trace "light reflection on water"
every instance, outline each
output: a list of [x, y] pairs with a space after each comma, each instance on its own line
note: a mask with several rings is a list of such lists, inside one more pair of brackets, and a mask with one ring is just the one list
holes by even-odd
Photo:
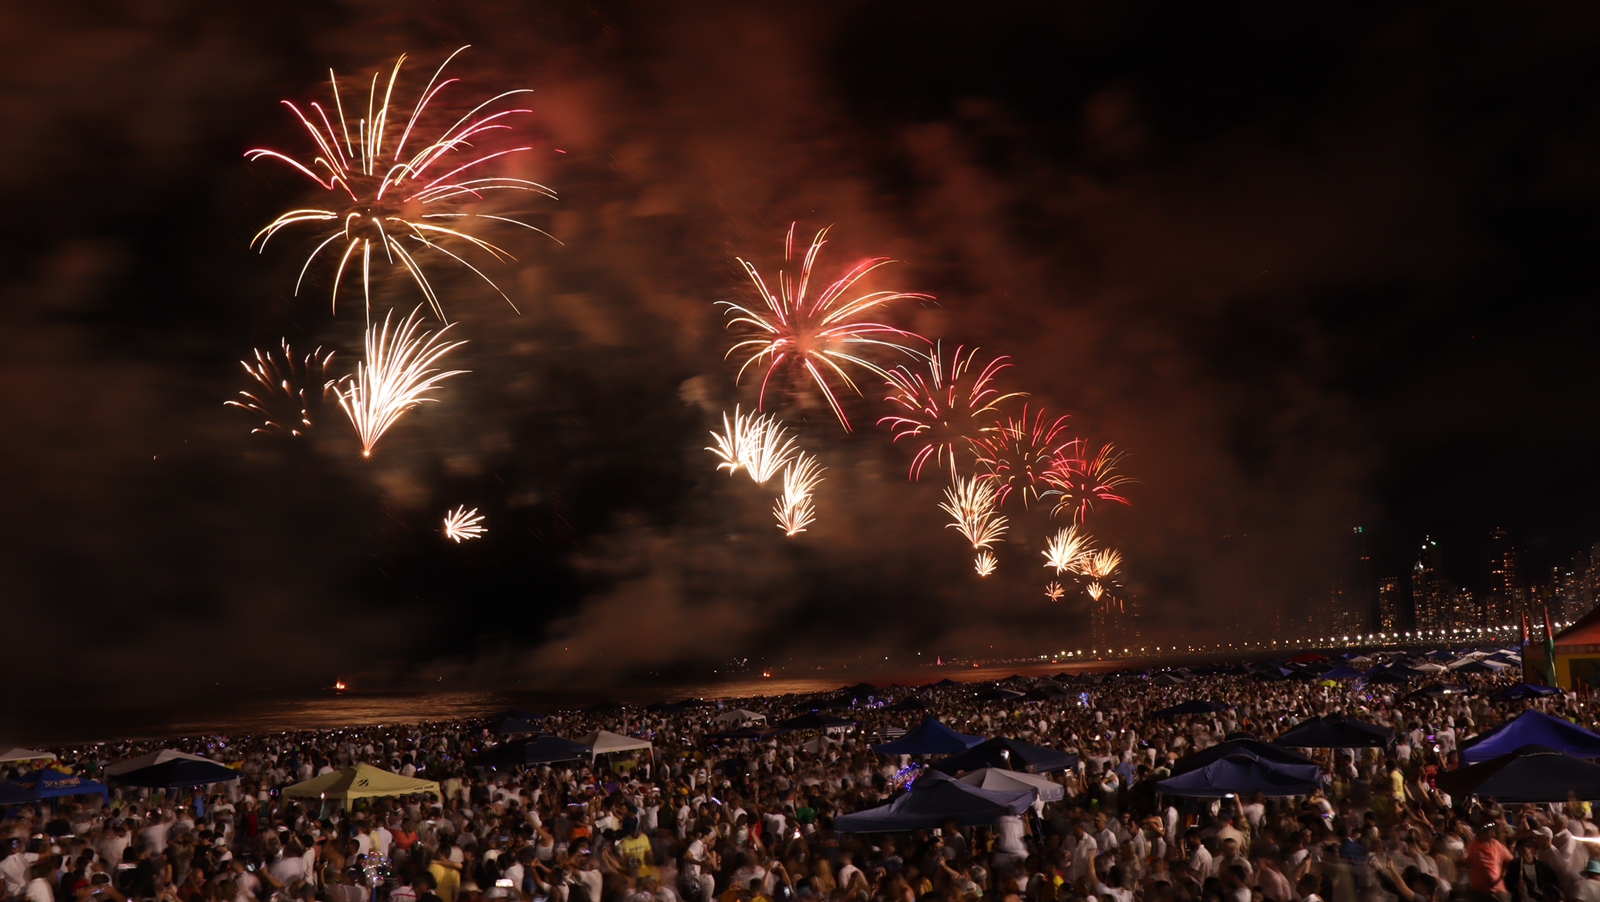
[[52, 745], [109, 740], [182, 736], [216, 733], [234, 734], [314, 730], [464, 719], [487, 716], [514, 706], [541, 711], [578, 707], [600, 698], [632, 705], [689, 697], [729, 699], [827, 691], [865, 681], [880, 685], [923, 685], [948, 677], [968, 681], [996, 679], [1016, 673], [1037, 675], [1085, 668], [1080, 665], [1052, 665], [969, 668], [922, 668], [894, 673], [837, 671], [799, 677], [745, 677], [719, 682], [665, 686], [640, 686], [624, 691], [585, 697], [523, 692], [485, 691], [454, 691], [363, 694], [357, 685], [351, 692], [274, 700], [202, 704], [183, 709], [146, 709], [75, 712], [66, 717], [27, 718], [29, 722], [9, 724], [6, 734], [13, 741]]

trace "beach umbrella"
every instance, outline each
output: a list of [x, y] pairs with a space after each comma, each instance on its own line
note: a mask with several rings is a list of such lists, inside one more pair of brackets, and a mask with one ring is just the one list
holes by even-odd
[[51, 752], [35, 750], [17, 747], [13, 747], [0, 752], [0, 763], [30, 761], [52, 761], [57, 760], [57, 756]]
[[212, 760], [186, 753], [165, 749], [106, 767], [105, 775], [121, 785], [151, 788], [178, 788], [195, 787], [240, 779], [241, 773]]
[[1367, 676], [1362, 672], [1346, 665], [1338, 665], [1320, 674], [1322, 679], [1333, 680], [1361, 679]]
[[1165, 794], [1190, 797], [1214, 798], [1249, 793], [1270, 796], [1307, 795], [1320, 787], [1320, 781], [1289, 773], [1270, 763], [1244, 754], [1235, 754], [1214, 761], [1204, 766], [1158, 782], [1157, 791]]
[[1506, 804], [1529, 803], [1562, 803], [1571, 797], [1581, 801], [1600, 800], [1600, 765], [1576, 758], [1551, 748], [1532, 745], [1450, 772], [1441, 772], [1437, 777], [1438, 788], [1457, 798], [1478, 797]]

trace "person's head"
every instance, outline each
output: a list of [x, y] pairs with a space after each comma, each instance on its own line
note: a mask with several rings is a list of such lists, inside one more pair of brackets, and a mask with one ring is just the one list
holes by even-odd
[[1536, 855], [1538, 842], [1534, 838], [1530, 837], [1519, 840], [1517, 844], [1518, 854], [1521, 859], [1526, 863], [1530, 863], [1534, 861]]

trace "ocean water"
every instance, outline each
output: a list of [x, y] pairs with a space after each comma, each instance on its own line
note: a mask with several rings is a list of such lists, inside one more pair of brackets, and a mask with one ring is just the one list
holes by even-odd
[[640, 705], [684, 698], [731, 699], [826, 691], [865, 681], [878, 685], [921, 685], [948, 678], [964, 681], [992, 680], [1018, 673], [1034, 675], [1091, 668], [1086, 665], [1056, 664], [970, 668], [950, 666], [887, 673], [833, 670], [800, 676], [747, 677], [718, 682], [664, 686], [635, 686], [607, 694], [579, 696], [521, 691], [457, 691], [368, 693], [355, 686], [342, 693], [328, 692], [310, 696], [200, 703], [188, 705], [62, 710], [11, 710], [0, 713], [0, 740], [6, 744], [63, 746], [105, 741], [160, 738], [208, 734], [234, 735], [453, 720], [487, 716], [516, 706], [542, 712], [578, 707], [600, 700]]

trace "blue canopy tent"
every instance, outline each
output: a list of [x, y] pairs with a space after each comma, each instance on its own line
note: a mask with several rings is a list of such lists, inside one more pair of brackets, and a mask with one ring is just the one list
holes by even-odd
[[1150, 717], [1159, 718], [1170, 718], [1185, 715], [1195, 715], [1212, 714], [1227, 710], [1227, 706], [1204, 700], [1190, 700], [1151, 713]]
[[1557, 694], [1562, 690], [1554, 687], [1522, 683], [1501, 690], [1490, 696], [1491, 701], [1500, 702], [1521, 700]]
[[1320, 674], [1321, 679], [1339, 680], [1356, 679], [1360, 679], [1365, 677], [1364, 673], [1354, 668], [1342, 664], [1334, 667]]
[[1004, 737], [997, 737], [982, 742], [967, 750], [933, 762], [931, 768], [949, 774], [957, 774], [986, 767], [1004, 768], [1032, 773], [1045, 773], [1077, 767], [1079, 759], [1076, 754], [1059, 751]]
[[1171, 776], [1176, 776], [1202, 768], [1214, 762], [1233, 755], [1243, 755], [1264, 761], [1282, 772], [1312, 780], [1320, 780], [1320, 770], [1314, 762], [1294, 751], [1248, 737], [1230, 738], [1231, 739], [1211, 747], [1184, 757], [1175, 762], [1171, 771]]
[[500, 767], [521, 766], [587, 759], [592, 751], [590, 747], [574, 741], [551, 735], [543, 735], [530, 739], [503, 744], [469, 760], [468, 764], [479, 767]]
[[1242, 754], [1235, 754], [1218, 759], [1200, 768], [1161, 781], [1156, 784], [1157, 791], [1165, 794], [1191, 797], [1214, 798], [1249, 793], [1271, 796], [1307, 795], [1320, 787], [1320, 780], [1285, 772], [1276, 765]]
[[535, 733], [539, 732], [539, 722], [543, 720], [541, 716], [524, 711], [514, 710], [497, 715], [491, 720], [492, 732], [498, 735], [510, 735]]
[[930, 716], [904, 736], [891, 742], [874, 746], [875, 751], [881, 755], [900, 755], [953, 754], [964, 751], [984, 741], [983, 737], [961, 734], [940, 723], [936, 718]]
[[1392, 729], [1338, 716], [1314, 717], [1300, 723], [1275, 739], [1273, 744], [1293, 748], [1351, 748], [1386, 747], [1393, 739], [1395, 733]]
[[215, 761], [198, 756], [169, 749], [163, 749], [140, 757], [120, 762], [106, 768], [105, 775], [124, 786], [173, 789], [198, 787], [240, 779], [240, 772]]
[[1600, 766], [1543, 746], [1525, 746], [1513, 752], [1451, 772], [1440, 773], [1437, 778], [1438, 786], [1458, 799], [1473, 796], [1505, 803], [1560, 803], [1572, 798], [1583, 801], [1600, 799]]
[[25, 775], [19, 779], [0, 784], [0, 806], [36, 802], [44, 799], [66, 796], [96, 794], [108, 798], [108, 790], [104, 784], [73, 774], [68, 774], [52, 769], [44, 769]]
[[900, 832], [941, 827], [946, 820], [955, 820], [959, 826], [991, 825], [999, 816], [1020, 814], [1032, 805], [1037, 795], [1036, 790], [1014, 792], [986, 790], [953, 779], [937, 771], [928, 770], [918, 777], [910, 790], [889, 804], [834, 818], [834, 830], [841, 833], [862, 832]]
[[1462, 744], [1462, 760], [1468, 763], [1478, 763], [1513, 752], [1526, 746], [1540, 746], [1581, 758], [1600, 758], [1600, 736], [1564, 720], [1530, 709], [1503, 725]]

